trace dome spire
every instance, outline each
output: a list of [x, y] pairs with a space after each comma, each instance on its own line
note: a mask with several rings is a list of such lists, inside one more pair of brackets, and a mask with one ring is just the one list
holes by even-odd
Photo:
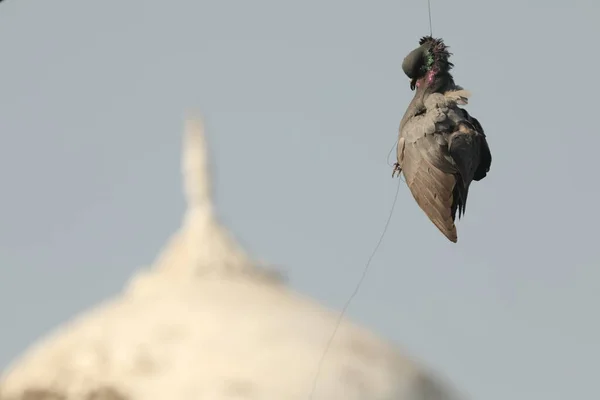
[[182, 151], [181, 170], [183, 178], [184, 192], [187, 201], [188, 213], [193, 210], [209, 215], [213, 214], [212, 194], [211, 185], [208, 167], [208, 158], [203, 123], [198, 119], [189, 118], [186, 120], [184, 136], [182, 143]]
[[163, 250], [156, 263], [156, 269], [167, 274], [186, 279], [192, 276], [203, 276], [209, 274], [228, 274], [245, 273], [255, 269], [253, 262], [217, 219], [214, 210], [206, 144], [203, 123], [199, 118], [187, 118], [185, 125], [185, 130], [183, 139], [181, 167], [184, 194], [186, 198], [187, 206], [182, 226]]

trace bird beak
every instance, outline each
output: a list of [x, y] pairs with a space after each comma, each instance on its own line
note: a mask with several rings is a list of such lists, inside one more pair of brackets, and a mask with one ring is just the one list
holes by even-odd
[[411, 91], [414, 91], [415, 90], [416, 84], [417, 79], [416, 78], [412, 78], [414, 79], [411, 79], [410, 83], [410, 87]]

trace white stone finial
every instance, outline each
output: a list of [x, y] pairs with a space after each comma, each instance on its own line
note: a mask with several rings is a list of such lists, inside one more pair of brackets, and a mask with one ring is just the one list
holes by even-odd
[[253, 262], [216, 218], [213, 206], [208, 157], [203, 124], [199, 118], [187, 118], [185, 125], [184, 136], [182, 142], [182, 157], [181, 164], [182, 178], [187, 206], [182, 226], [162, 252], [154, 266], [161, 274], [185, 280], [195, 276], [217, 275], [246, 272], [255, 270]]
[[188, 209], [200, 209], [207, 214], [213, 214], [213, 209], [210, 179], [208, 167], [208, 158], [204, 133], [204, 126], [201, 120], [194, 118], [188, 118], [186, 121], [183, 141], [182, 152], [181, 168]]

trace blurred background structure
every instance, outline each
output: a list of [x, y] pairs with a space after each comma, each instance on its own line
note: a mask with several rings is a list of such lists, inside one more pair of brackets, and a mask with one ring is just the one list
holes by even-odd
[[9, 369], [0, 382], [0, 400], [200, 400], [258, 399], [265, 400], [344, 399], [349, 400], [449, 400], [456, 397], [420, 367], [365, 329], [343, 322], [333, 341], [319, 374], [315, 393], [312, 392], [320, 361], [336, 325], [338, 315], [292, 292], [276, 273], [258, 265], [236, 243], [214, 215], [203, 130], [199, 120], [187, 122], [182, 158], [182, 169], [188, 207], [182, 226], [170, 240], [153, 266], [138, 272], [124, 293], [76, 319], [36, 345]]

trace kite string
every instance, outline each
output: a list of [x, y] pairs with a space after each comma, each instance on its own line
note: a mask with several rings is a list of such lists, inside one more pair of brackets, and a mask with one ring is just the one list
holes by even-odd
[[391, 163], [390, 162], [389, 158], [393, 151], [396, 147], [399, 139], [396, 139], [395, 143], [394, 144], [391, 148], [387, 156], [386, 161], [389, 167], [393, 167], [395, 165]]
[[431, 0], [428, 0], [428, 10], [429, 22], [430, 32], [430, 36], [433, 37], [432, 29], [432, 25], [431, 8]]
[[400, 180], [399, 178], [396, 191], [390, 212], [382, 232], [378, 241], [365, 266], [362, 273], [361, 277], [355, 287], [353, 292], [345, 304], [337, 320], [334, 330], [327, 343], [325, 350], [322, 355], [318, 365], [316, 374], [313, 383], [312, 389], [310, 393], [309, 399], [312, 399], [317, 385], [319, 375], [325, 358], [344, 317], [349, 305], [357, 294], [369, 270], [371, 263], [381, 244], [391, 221], [399, 192], [400, 184]]

